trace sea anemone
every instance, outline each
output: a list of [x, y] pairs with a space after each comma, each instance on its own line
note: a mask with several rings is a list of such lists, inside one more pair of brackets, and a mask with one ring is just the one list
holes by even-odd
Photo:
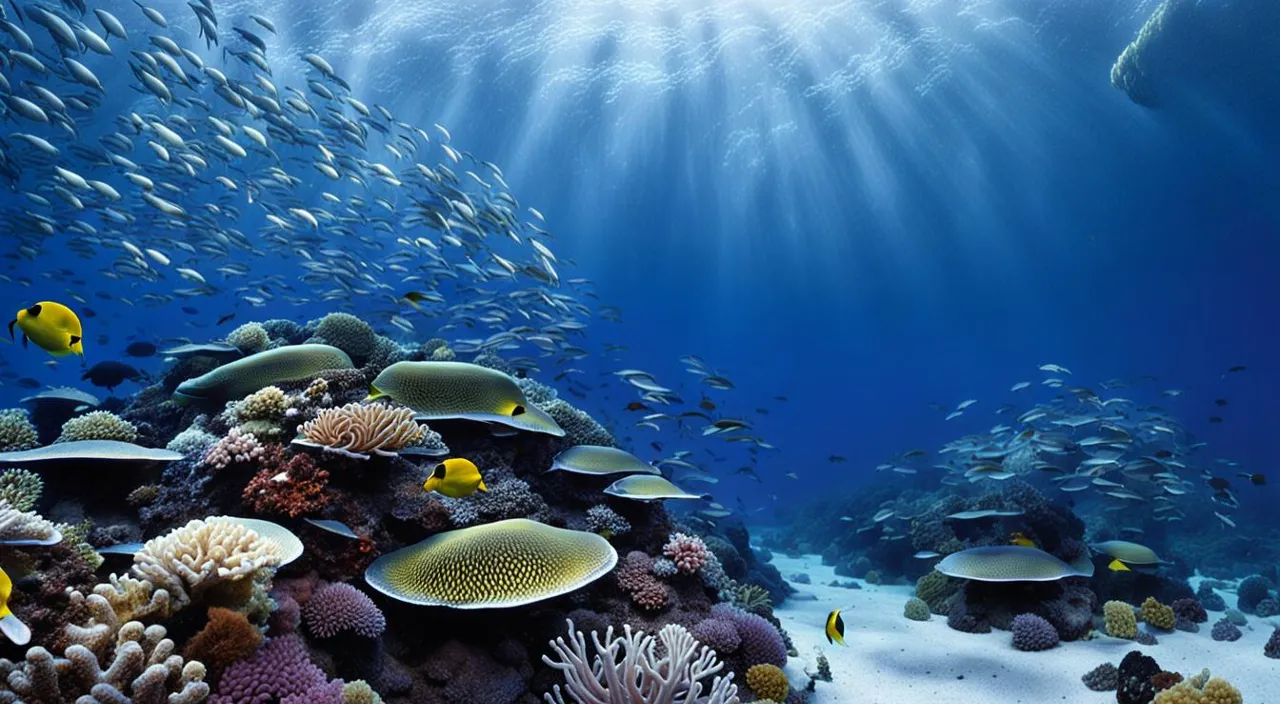
[[322, 410], [315, 419], [304, 424], [299, 428], [300, 438], [294, 442], [315, 446], [357, 458], [367, 458], [370, 453], [391, 456], [398, 450], [422, 441], [424, 430], [415, 422], [413, 411], [407, 408], [376, 404], [352, 403], [342, 407]]

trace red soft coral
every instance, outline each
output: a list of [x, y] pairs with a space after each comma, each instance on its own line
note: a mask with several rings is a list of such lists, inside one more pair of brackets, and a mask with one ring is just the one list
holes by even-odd
[[283, 453], [273, 454], [272, 459], [279, 457], [280, 461], [264, 462], [264, 468], [253, 477], [245, 488], [242, 497], [246, 505], [256, 513], [294, 517], [317, 512], [327, 506], [331, 498], [327, 490], [330, 473], [316, 466], [308, 454], [295, 454], [284, 462]]
[[667, 586], [652, 574], [653, 559], [641, 551], [632, 551], [626, 557], [615, 573], [618, 584], [624, 591], [628, 592], [635, 604], [645, 610], [656, 610], [664, 608], [670, 600], [670, 594]]
[[687, 574], [697, 573], [707, 562], [707, 548], [703, 540], [699, 536], [680, 533], [673, 533], [663, 549], [664, 555], [672, 561], [680, 573]]

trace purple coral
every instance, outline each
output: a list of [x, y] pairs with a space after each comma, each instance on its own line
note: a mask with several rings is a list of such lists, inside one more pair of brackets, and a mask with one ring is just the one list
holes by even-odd
[[1277, 627], [1273, 632], [1268, 641], [1264, 647], [1264, 655], [1269, 658], [1276, 659], [1280, 659], [1280, 627]]
[[1178, 599], [1173, 601], [1171, 605], [1177, 619], [1187, 621], [1193, 623], [1202, 623], [1207, 622], [1208, 618], [1207, 613], [1200, 601], [1194, 598], [1189, 597]]
[[733, 653], [740, 647], [741, 639], [733, 622], [717, 618], [708, 618], [694, 625], [690, 631], [696, 640], [714, 650], [722, 656]]
[[1041, 651], [1051, 649], [1059, 644], [1059, 635], [1052, 625], [1045, 619], [1035, 614], [1026, 613], [1017, 616], [1013, 619], [1011, 627], [1013, 645], [1016, 649], [1024, 651]]
[[311, 688], [304, 693], [288, 695], [280, 700], [280, 704], [343, 704], [344, 700], [343, 691], [345, 683], [341, 680], [336, 680]]
[[672, 561], [680, 573], [687, 574], [694, 574], [707, 563], [707, 548], [703, 540], [699, 536], [673, 532], [663, 549], [664, 555]]
[[306, 605], [304, 613], [308, 629], [312, 635], [318, 638], [329, 638], [347, 631], [366, 638], [375, 638], [382, 634], [386, 625], [385, 617], [375, 603], [364, 593], [347, 583], [334, 583], [325, 586], [315, 592]]
[[771, 664], [780, 667], [785, 666], [788, 657], [786, 646], [780, 633], [769, 621], [758, 615], [721, 603], [712, 607], [711, 612], [712, 619], [718, 619], [733, 623], [740, 639], [740, 644], [736, 654], [737, 659], [748, 667], [758, 664]]
[[1214, 623], [1211, 633], [1213, 640], [1218, 641], [1235, 641], [1242, 637], [1242, 633], [1239, 628], [1226, 617], [1223, 618]]
[[251, 658], [233, 664], [223, 674], [217, 694], [210, 699], [211, 704], [267, 704], [294, 695], [303, 695], [326, 684], [327, 680], [323, 672], [311, 662], [302, 639], [296, 635], [272, 639]]

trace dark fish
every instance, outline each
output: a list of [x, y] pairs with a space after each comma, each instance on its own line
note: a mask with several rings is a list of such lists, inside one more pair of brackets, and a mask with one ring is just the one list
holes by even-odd
[[157, 347], [153, 343], [142, 341], [137, 341], [128, 345], [125, 350], [125, 355], [133, 357], [149, 357], [155, 355], [157, 351]]
[[82, 307], [80, 310], [80, 315], [87, 318], [93, 318], [97, 316], [97, 313], [92, 308], [86, 307]]
[[1209, 423], [1214, 424], [1223, 423], [1223, 418], [1219, 416], [1211, 416], [1207, 419]]
[[84, 372], [82, 379], [90, 381], [93, 385], [106, 388], [111, 391], [125, 381], [130, 380], [137, 381], [143, 378], [142, 373], [131, 366], [117, 361], [103, 361], [94, 365]]
[[775, 396], [774, 399], [775, 400], [783, 402], [787, 402], [788, 398], [785, 396], [778, 395], [780, 396]]
[[216, 326], [220, 326], [226, 323], [235, 318], [235, 313], [234, 312], [222, 316], [218, 318], [215, 324]]
[[1169, 450], [1165, 449], [1161, 449], [1154, 452], [1153, 456], [1157, 458], [1164, 459], [1172, 457], [1173, 453]]
[[1232, 373], [1236, 373], [1244, 371], [1248, 368], [1247, 367], [1240, 365], [1230, 367], [1227, 371]]
[[830, 463], [842, 463], [847, 462], [847, 458], [837, 455], [832, 455], [827, 458]]
[[1217, 491], [1224, 491], [1230, 487], [1229, 481], [1220, 477], [1212, 477], [1207, 480], [1207, 485]]
[[1260, 473], [1242, 473], [1238, 473], [1238, 476], [1249, 480], [1251, 484], [1258, 486], [1262, 486], [1266, 485], [1266, 476]]
[[762, 483], [761, 479], [753, 467], [749, 466], [742, 466], [733, 473], [740, 474], [749, 476], [758, 482]]
[[625, 406], [624, 410], [631, 411], [649, 411], [652, 409], [639, 401], [634, 401], [629, 403]]
[[30, 377], [23, 377], [17, 380], [18, 385], [24, 388], [31, 389], [38, 389], [43, 385], [37, 380]]
[[705, 410], [711, 411], [717, 408], [715, 404], [709, 398], [703, 397], [699, 404], [699, 407]]
[[182, 312], [187, 313], [185, 314], [195, 315], [199, 314], [199, 310], [193, 307], [189, 306], [182, 306], [181, 308]]
[[651, 441], [650, 444], [652, 448], [656, 451], [661, 452], [663, 449], [662, 445], [656, 441]]
[[1228, 405], [1228, 400], [1221, 398], [1215, 399], [1214, 403], [1219, 407], [1224, 407]]

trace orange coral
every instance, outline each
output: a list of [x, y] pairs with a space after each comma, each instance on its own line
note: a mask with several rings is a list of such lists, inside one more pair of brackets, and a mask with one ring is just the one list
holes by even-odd
[[309, 456], [302, 454], [295, 455], [284, 462], [282, 452], [276, 455], [281, 461], [269, 463], [250, 480], [241, 495], [246, 504], [254, 513], [295, 517], [316, 512], [328, 505], [331, 496], [327, 490], [329, 473], [316, 465]]
[[225, 669], [235, 662], [246, 659], [255, 653], [262, 641], [262, 636], [258, 629], [250, 623], [243, 614], [225, 608], [215, 607], [208, 610], [208, 624], [190, 639], [183, 650], [183, 655], [188, 661], [197, 660], [204, 664], [208, 673], [206, 680], [212, 686], [216, 686]]

